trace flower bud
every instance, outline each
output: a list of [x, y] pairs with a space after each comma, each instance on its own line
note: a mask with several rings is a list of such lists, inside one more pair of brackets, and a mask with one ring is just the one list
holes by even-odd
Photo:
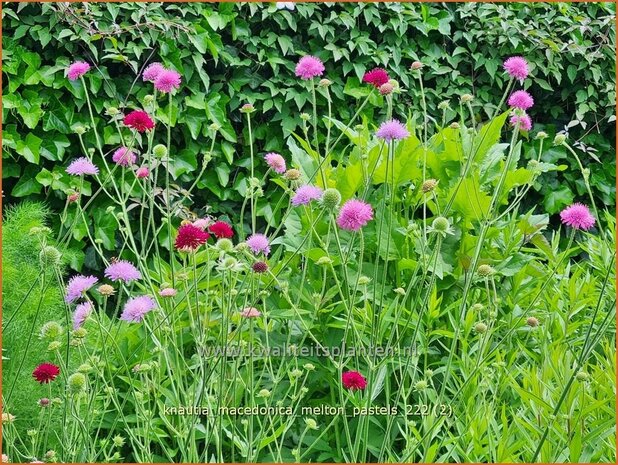
[[419, 391], [427, 389], [428, 385], [427, 381], [423, 380], [419, 380], [414, 386], [415, 390]]
[[106, 296], [110, 296], [114, 294], [115, 292], [114, 288], [110, 285], [106, 284], [102, 284], [104, 285], [99, 286], [97, 290], [101, 295]]
[[474, 100], [474, 97], [470, 94], [464, 94], [460, 97], [460, 101], [463, 103], [468, 103]]
[[481, 333], [481, 334], [486, 332], [488, 328], [487, 325], [481, 322], [480, 322], [476, 324], [474, 328], [477, 333]]
[[324, 191], [322, 196], [321, 203], [324, 208], [330, 210], [337, 208], [341, 201], [341, 194], [337, 189], [333, 188], [329, 188]]
[[438, 181], [435, 179], [426, 179], [428, 180], [424, 181], [421, 188], [423, 193], [428, 193], [434, 190], [438, 184]]
[[449, 101], [443, 101], [438, 104], [438, 109], [443, 110], [449, 109], [450, 108], [450, 104]]
[[371, 280], [372, 279], [366, 276], [360, 276], [358, 279], [358, 284], [361, 285], [366, 285], [370, 283]]
[[53, 351], [57, 350], [61, 347], [61, 343], [58, 341], [52, 341], [48, 346], [48, 351]]
[[317, 430], [318, 428], [317, 424], [315, 420], [310, 418], [306, 418], [304, 421], [308, 429]]
[[452, 129], [459, 129], [460, 127], [459, 123], [455, 122], [451, 123], [449, 127]]
[[296, 169], [289, 169], [285, 172], [284, 176], [287, 180], [291, 180], [291, 181], [300, 179], [301, 175], [300, 171]]
[[328, 79], [324, 79], [326, 78], [319, 80], [318, 86], [323, 87], [327, 87], [331, 85], [332, 83], [333, 82]]
[[78, 372], [73, 374], [68, 377], [67, 382], [69, 389], [72, 393], [79, 393], [85, 391], [86, 387], [86, 376], [83, 374]]
[[556, 135], [553, 142], [554, 145], [557, 146], [564, 144], [567, 138], [566, 134], [560, 133]]
[[140, 179], [147, 178], [149, 175], [149, 171], [148, 167], [144, 166], [140, 167], [136, 170], [136, 177]]
[[74, 132], [79, 135], [83, 135], [86, 131], [86, 129], [83, 125], [79, 124], [78, 124], [74, 126]]
[[43, 339], [55, 340], [63, 334], [63, 330], [62, 326], [58, 323], [54, 321], [51, 321], [44, 324], [41, 329], [40, 334], [40, 338]]
[[543, 131], [539, 131], [536, 135], [536, 139], [544, 139], [548, 137], [548, 135], [547, 133]]
[[381, 95], [387, 95], [391, 94], [394, 90], [394, 87], [389, 83], [385, 83], [379, 87], [379, 91]]
[[271, 393], [268, 389], [263, 389], [259, 391], [257, 395], [259, 397], [266, 398], [270, 397]]
[[42, 267], [54, 267], [59, 265], [61, 261], [61, 254], [59, 250], [52, 246], [46, 246], [42, 248], [39, 254], [39, 260]]
[[485, 264], [483, 264], [478, 267], [477, 271], [480, 276], [487, 277], [495, 273], [495, 269], [489, 265]]
[[145, 106], [152, 104], [154, 101], [154, 96], [151, 94], [147, 94], [144, 98], [143, 102]]
[[155, 157], [159, 158], [163, 158], [167, 156], [168, 154], [166, 146], [162, 144], [157, 144], [153, 149], [153, 153]]
[[447, 218], [442, 217], [438, 217], [433, 220], [432, 224], [432, 228], [435, 230], [439, 232], [446, 232], [450, 229], [450, 224]]
[[301, 113], [300, 116], [301, 120], [305, 121], [309, 121], [311, 118], [311, 116], [307, 113]]
[[579, 371], [576, 375], [576, 379], [581, 382], [585, 381], [589, 379], [589, 374], [583, 371]]
[[332, 264], [332, 259], [327, 256], [321, 256], [316, 262], [317, 265], [321, 266], [328, 265]]
[[241, 114], [242, 113], [249, 114], [255, 111], [255, 109], [253, 105], [249, 103], [246, 104], [244, 104], [240, 109]]
[[413, 70], [420, 70], [422, 67], [423, 69], [423, 63], [422, 63], [419, 61], [415, 61], [411, 64], [410, 69]]
[[106, 114], [110, 116], [114, 116], [119, 114], [120, 113], [118, 109], [115, 107], [110, 107], [106, 110]]
[[537, 318], [533, 317], [529, 317], [526, 321], [527, 325], [534, 328], [535, 327], [537, 327], [539, 323]]

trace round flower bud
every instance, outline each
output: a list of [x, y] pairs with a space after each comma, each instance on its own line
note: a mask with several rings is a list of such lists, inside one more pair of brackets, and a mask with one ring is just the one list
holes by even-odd
[[415, 390], [419, 391], [427, 389], [428, 385], [427, 381], [423, 380], [419, 380], [419, 381], [415, 383]]
[[428, 368], [425, 372], [426, 377], [431, 378], [434, 374], [433, 370], [429, 369]]
[[79, 124], [78, 124], [74, 126], [74, 132], [79, 135], [83, 135], [86, 131], [86, 129], [83, 125]]
[[553, 144], [557, 146], [564, 144], [567, 138], [565, 134], [557, 134], [554, 139], [554, 140]]
[[479, 266], [477, 271], [480, 276], [486, 277], [491, 275], [495, 273], [495, 269], [489, 265], [485, 264]]
[[474, 97], [470, 94], [464, 94], [460, 97], [460, 101], [463, 103], [468, 103], [474, 100]]
[[125, 440], [122, 436], [118, 435], [116, 435], [112, 440], [113, 444], [117, 447], [121, 447], [125, 444]]
[[589, 377], [588, 373], [587, 373], [583, 371], [579, 371], [576, 375], [576, 379], [581, 382], [588, 380]]
[[379, 87], [379, 91], [381, 95], [388, 95], [392, 93], [394, 91], [394, 87], [388, 82]]
[[393, 87], [393, 91], [395, 92], [399, 91], [400, 87], [399, 83], [397, 80], [393, 79], [389, 79], [388, 84], [389, 84]]
[[415, 61], [411, 64], [410, 69], [413, 70], [420, 70], [422, 67], [423, 69], [423, 63], [422, 63], [419, 61]]
[[446, 232], [450, 229], [450, 224], [447, 218], [442, 217], [438, 217], [433, 220], [432, 224], [432, 228], [437, 231], [442, 232]]
[[240, 109], [241, 114], [242, 113], [249, 114], [255, 111], [255, 109], [253, 105], [249, 103], [246, 104], [244, 104]]
[[211, 125], [210, 123], [209, 129], [215, 132], [219, 131], [221, 129], [221, 125], [220, 125], [217, 123], [212, 123]]
[[537, 327], [539, 323], [537, 318], [533, 317], [529, 317], [526, 321], [527, 325], [531, 327]]
[[300, 116], [301, 120], [305, 121], [309, 121], [311, 118], [311, 116], [307, 113], [301, 113]]
[[314, 365], [310, 363], [305, 363], [307, 364], [303, 365], [303, 368], [308, 371], [311, 371], [315, 369], [315, 367]]
[[101, 295], [106, 296], [110, 296], [114, 294], [115, 292], [114, 288], [110, 285], [106, 284], [102, 284], [104, 285], [99, 286], [97, 290]]
[[63, 334], [63, 330], [62, 326], [58, 323], [54, 321], [51, 321], [44, 324], [41, 329], [40, 335], [41, 339], [48, 339], [53, 340], [59, 338]]
[[67, 384], [69, 388], [72, 393], [77, 393], [85, 391], [86, 387], [86, 382], [87, 382], [86, 378], [84, 374], [78, 372], [73, 374], [69, 376], [67, 380]]
[[266, 398], [270, 397], [271, 393], [268, 389], [263, 389], [259, 391], [258, 396], [259, 397]]
[[404, 288], [400, 287], [399, 287], [395, 289], [394, 288], [394, 292], [402, 296], [405, 296], [406, 292]]
[[471, 310], [475, 312], [480, 312], [484, 309], [484, 305], [479, 303], [476, 303], [470, 307]]
[[536, 139], [544, 139], [548, 137], [548, 135], [547, 133], [543, 131], [539, 131], [536, 135]]
[[48, 346], [48, 351], [53, 351], [57, 350], [61, 347], [61, 343], [58, 341], [52, 341]]
[[331, 85], [332, 83], [333, 82], [328, 79], [324, 79], [326, 78], [319, 80], [318, 86], [323, 87], [327, 87]]
[[148, 94], [144, 97], [143, 102], [145, 106], [152, 104], [154, 101], [154, 97], [152, 94]]
[[300, 377], [302, 374], [302, 370], [297, 369], [293, 369], [289, 374], [290, 374], [290, 377], [295, 378]]
[[332, 210], [336, 208], [340, 204], [341, 200], [341, 194], [337, 189], [333, 188], [327, 188], [323, 193], [321, 201], [322, 206], [326, 209]]
[[106, 114], [110, 116], [114, 116], [119, 114], [120, 113], [118, 109], [115, 107], [110, 107], [106, 110]]
[[38, 405], [43, 408], [48, 407], [50, 403], [50, 400], [47, 398], [42, 398], [38, 400]]
[[449, 127], [452, 129], [459, 129], [460, 127], [459, 123], [455, 122], [451, 123]]
[[440, 102], [438, 105], [438, 109], [443, 110], [449, 109], [450, 108], [450, 104], [449, 101], [445, 101], [447, 100]]
[[317, 265], [322, 266], [332, 264], [332, 259], [331, 259], [327, 256], [321, 256], [316, 262]]
[[371, 280], [372, 279], [366, 276], [360, 276], [358, 279], [358, 284], [361, 285], [366, 285], [370, 283]]
[[167, 156], [168, 152], [166, 146], [162, 144], [157, 144], [153, 149], [153, 153], [155, 157], [159, 158], [163, 158]]
[[421, 188], [423, 193], [427, 193], [431, 192], [435, 189], [439, 182], [435, 179], [426, 179], [428, 180], [424, 181]]
[[56, 266], [60, 264], [61, 259], [61, 255], [60, 251], [56, 248], [52, 246], [46, 246], [42, 248], [39, 254], [39, 259], [41, 266], [45, 267], [50, 266]]
[[308, 429], [317, 430], [318, 428], [317, 424], [315, 420], [310, 418], [306, 418], [304, 421]]
[[71, 192], [67, 197], [68, 202], [71, 203], [77, 202], [77, 201], [79, 198], [79, 193], [75, 192]]
[[487, 329], [487, 325], [481, 322], [480, 322], [476, 324], [474, 328], [477, 333], [481, 333], [481, 334], [486, 332], [488, 328]]
[[215, 245], [215, 247], [219, 250], [223, 252], [230, 252], [232, 251], [234, 247], [233, 242], [229, 239], [225, 238], [221, 238], [223, 239], [219, 239]]
[[81, 373], [88, 373], [92, 371], [93, 369], [93, 368], [90, 364], [84, 363], [85, 364], [81, 364], [78, 368], [77, 371]]
[[87, 331], [85, 328], [81, 327], [73, 331], [73, 336], [77, 338], [83, 338], [87, 335]]
[[267, 263], [262, 261], [257, 261], [259, 262], [255, 262], [252, 266], [252, 270], [256, 273], [264, 273], [268, 271], [268, 265]]
[[301, 176], [301, 174], [299, 170], [295, 169], [289, 169], [285, 172], [284, 177], [288, 180], [298, 180]]

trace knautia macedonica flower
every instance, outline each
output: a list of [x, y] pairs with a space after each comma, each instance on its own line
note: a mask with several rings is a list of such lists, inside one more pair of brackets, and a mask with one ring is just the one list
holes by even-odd
[[367, 384], [366, 380], [362, 374], [356, 371], [347, 371], [342, 374], [342, 383], [345, 388], [351, 390], [363, 390], [366, 388]]
[[88, 159], [85, 157], [80, 157], [69, 164], [66, 170], [68, 174], [77, 176], [90, 175], [97, 175], [99, 172], [98, 168]]
[[73, 329], [75, 330], [79, 329], [90, 315], [92, 311], [92, 304], [89, 302], [85, 302], [78, 305], [75, 310], [73, 314]]
[[400, 140], [409, 137], [410, 133], [406, 128], [404, 124], [395, 119], [391, 119], [393, 120], [383, 122], [376, 133], [377, 137], [387, 141], [396, 140]]
[[153, 62], [147, 66], [142, 75], [143, 81], [154, 82], [157, 77], [161, 72], [165, 70], [164, 66], [158, 62]]
[[373, 209], [369, 204], [357, 199], [350, 199], [342, 206], [337, 219], [337, 223], [340, 228], [350, 231], [358, 231], [368, 223], [373, 217]]
[[150, 173], [149, 168], [145, 166], [142, 166], [138, 168], [135, 173], [137, 178], [141, 179], [146, 178], [148, 177]]
[[91, 67], [89, 63], [82, 61], [78, 61], [71, 64], [67, 70], [67, 75], [68, 79], [73, 81], [78, 79], [89, 71]]
[[273, 152], [265, 154], [264, 158], [269, 167], [278, 174], [282, 174], [286, 172], [286, 163], [284, 158], [280, 154]]
[[377, 88], [379, 88], [383, 85], [389, 82], [389, 76], [386, 70], [380, 68], [376, 68], [365, 73], [362, 79], [363, 82], [370, 84]]
[[532, 121], [529, 115], [525, 114], [519, 115], [512, 115], [510, 119], [510, 123], [514, 128], [519, 122], [519, 129], [525, 131], [530, 131], [532, 127]]
[[142, 322], [145, 315], [156, 307], [155, 301], [149, 296], [140, 296], [129, 299], [124, 306], [123, 311], [120, 317], [121, 320], [129, 322]]
[[177, 293], [176, 289], [169, 287], [167, 287], [160, 290], [159, 293], [160, 296], [165, 298], [174, 297]]
[[126, 167], [135, 163], [137, 158], [135, 154], [130, 150], [126, 147], [120, 147], [113, 153], [112, 159], [117, 165]]
[[295, 69], [296, 76], [302, 78], [300, 79], [308, 80], [322, 75], [325, 69], [325, 68], [321, 60], [314, 56], [303, 56], [299, 61]]
[[505, 60], [503, 65], [505, 70], [510, 77], [523, 81], [529, 74], [529, 70], [528, 63], [523, 57], [519, 56], [515, 56], [509, 58]]
[[530, 108], [534, 105], [534, 101], [531, 95], [527, 92], [523, 90], [517, 90], [509, 97], [508, 102], [509, 106], [514, 108], [518, 108], [522, 110], [526, 110]]
[[244, 308], [241, 312], [241, 316], [247, 318], [255, 318], [261, 316], [261, 312], [257, 309], [253, 307], [246, 307], [248, 308]]
[[163, 93], [169, 93], [179, 88], [181, 83], [181, 76], [177, 71], [164, 69], [160, 71], [154, 81], [154, 87], [159, 91]]
[[246, 243], [249, 248], [255, 254], [263, 253], [264, 255], [268, 255], [270, 252], [270, 247], [268, 238], [262, 234], [252, 234], [246, 241]]
[[269, 267], [267, 263], [263, 261], [256, 261], [252, 266], [252, 270], [256, 273], [263, 273], [267, 272]]
[[67, 285], [65, 299], [67, 303], [72, 302], [82, 297], [93, 285], [97, 283], [97, 278], [93, 276], [76, 275], [70, 279]]
[[192, 224], [184, 224], [180, 226], [175, 242], [175, 248], [181, 251], [194, 251], [202, 245], [209, 239], [210, 235], [202, 229], [197, 227]]
[[136, 130], [141, 133], [142, 132], [150, 131], [154, 128], [155, 124], [154, 122], [146, 112], [140, 110], [136, 110], [131, 112], [125, 116], [123, 122], [126, 126]]
[[217, 221], [208, 227], [209, 232], [219, 239], [224, 238], [232, 238], [234, 234], [232, 227], [227, 222], [221, 221]]
[[60, 372], [60, 368], [54, 364], [48, 363], [43, 363], [36, 367], [32, 374], [35, 380], [42, 384], [51, 382], [58, 376]]
[[560, 216], [562, 223], [575, 229], [579, 229], [588, 230], [594, 226], [595, 222], [595, 218], [590, 212], [587, 206], [580, 203], [576, 203], [566, 208], [560, 213]]
[[137, 280], [141, 279], [141, 274], [138, 270], [133, 264], [128, 261], [124, 260], [120, 260], [111, 263], [105, 270], [104, 275], [109, 279], [113, 281], [121, 281], [127, 283]]
[[293, 206], [305, 205], [309, 204], [312, 200], [318, 200], [322, 197], [323, 190], [315, 186], [309, 185], [305, 185], [298, 188], [295, 193], [291, 200]]

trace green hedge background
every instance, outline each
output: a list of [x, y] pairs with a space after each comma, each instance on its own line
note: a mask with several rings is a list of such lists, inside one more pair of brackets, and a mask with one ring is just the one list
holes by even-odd
[[[81, 58], [97, 66], [87, 76], [101, 127], [109, 118], [103, 115], [108, 107], [137, 108], [152, 86], [143, 84], [138, 74], [149, 61], [160, 61], [183, 73], [183, 85], [174, 100], [173, 162], [172, 174], [180, 186], [193, 181], [210, 146], [208, 126], [214, 122], [223, 128], [212, 161], [198, 185], [193, 205], [238, 219], [239, 204], [245, 191], [249, 160], [245, 126], [238, 108], [245, 103], [253, 103], [258, 151], [285, 151], [290, 131], [300, 131], [300, 113], [309, 110], [309, 88], [295, 80], [293, 70], [300, 55], [313, 54], [324, 60], [334, 100], [335, 118], [346, 120], [370, 89], [359, 81], [365, 71], [376, 66], [385, 67], [407, 92], [397, 98], [396, 115], [417, 118], [420, 113], [419, 89], [407, 67], [416, 59], [426, 64], [423, 73], [431, 114], [438, 115], [437, 104], [446, 99], [457, 109], [460, 94], [473, 93], [480, 122], [500, 99], [506, 83], [501, 64], [509, 56], [521, 54], [531, 62], [532, 76], [525, 84], [537, 102], [531, 113], [535, 125], [529, 137], [541, 129], [551, 134], [565, 130], [583, 153], [595, 195], [612, 210], [615, 203], [615, 5], [611, 3], [302, 3], [293, 10], [278, 9], [274, 3], [170, 4], [152, 3], [8, 3], [3, 7], [3, 185], [9, 204], [26, 197], [46, 201], [53, 211], [61, 211], [71, 182], [63, 170], [71, 159], [81, 155], [73, 125], [89, 123], [83, 88], [65, 78], [67, 64]], [[566, 165], [568, 171], [546, 174], [529, 201], [541, 204], [551, 214], [573, 201], [587, 198], [579, 170], [562, 148], [550, 148], [544, 155], [545, 161]], [[114, 249], [112, 223], [105, 213], [106, 204], [98, 203], [92, 220], [95, 234], [109, 251]], [[373, 98], [363, 115], [378, 124], [382, 114], [382, 97]], [[120, 143], [112, 125], [105, 128], [106, 151]], [[259, 206], [261, 215], [269, 215], [268, 186]], [[74, 245], [79, 248], [85, 229], [76, 229]], [[319, 110], [326, 115], [326, 101], [319, 98]], [[532, 157], [532, 142], [524, 151]]]

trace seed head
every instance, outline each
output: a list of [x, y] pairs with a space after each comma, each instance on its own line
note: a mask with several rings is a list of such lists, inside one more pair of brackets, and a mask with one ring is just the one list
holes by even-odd
[[330, 210], [334, 210], [340, 204], [341, 200], [341, 194], [337, 189], [333, 188], [328, 188], [323, 192], [321, 202], [322, 206], [326, 209]]
[[426, 179], [428, 180], [424, 181], [421, 188], [423, 193], [427, 193], [431, 192], [435, 189], [439, 182], [435, 179]]
[[485, 264], [479, 266], [477, 271], [479, 275], [483, 277], [487, 277], [495, 273], [495, 269], [489, 265]]
[[529, 317], [526, 321], [527, 325], [534, 328], [535, 327], [537, 327], [539, 323], [537, 318], [533, 317]]

